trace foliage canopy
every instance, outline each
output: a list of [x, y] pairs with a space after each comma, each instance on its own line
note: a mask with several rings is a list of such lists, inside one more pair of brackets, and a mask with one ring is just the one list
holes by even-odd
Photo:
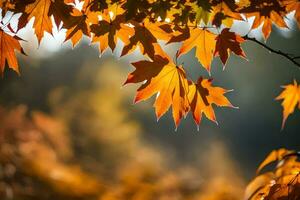
[[[41, 0], [1, 0], [0, 5], [2, 17], [0, 23], [0, 74], [3, 75], [6, 66], [19, 73], [19, 68], [15, 51], [25, 54], [18, 32], [29, 24], [29, 21], [33, 20], [33, 29], [40, 45], [45, 33], [53, 34], [53, 29], [66, 29], [65, 41], [71, 41], [73, 46], [77, 45], [84, 35], [93, 43], [99, 43], [99, 53], [102, 54], [108, 48], [114, 51], [119, 39], [124, 45], [120, 56], [128, 55], [138, 48], [147, 59], [132, 63], [135, 68], [133, 72], [129, 74], [124, 84], [135, 83], [141, 83], [134, 101], [138, 102], [147, 99], [156, 94], [157, 98], [154, 103], [157, 119], [163, 115], [172, 107], [175, 126], [179, 125], [181, 119], [191, 112], [196, 124], [200, 125], [202, 114], [212, 121], [217, 122], [213, 105], [224, 107], [234, 107], [225, 95], [229, 91], [221, 87], [213, 86], [212, 79], [207, 79], [200, 76], [197, 81], [192, 80], [185, 71], [186, 66], [179, 65], [171, 59], [163, 49], [160, 41], [164, 41], [165, 45], [178, 42], [183, 43], [177, 52], [175, 60], [195, 48], [197, 58], [202, 67], [210, 74], [212, 62], [215, 57], [219, 56], [224, 68], [231, 54], [234, 53], [242, 58], [246, 58], [246, 54], [240, 45], [246, 41], [252, 41], [272, 52], [284, 57], [300, 68], [299, 57], [273, 49], [265, 43], [247, 35], [240, 35], [230, 29], [235, 20], [246, 21], [254, 19], [249, 31], [261, 27], [265, 42], [270, 37], [273, 24], [280, 28], [288, 28], [284, 18], [293, 11], [293, 16], [300, 28], [300, 0], [168, 0]], [[246, 196], [251, 199], [291, 199], [299, 199], [299, 162], [297, 158], [299, 153], [282, 149], [272, 152], [259, 168], [259, 171], [268, 164], [275, 161], [280, 162], [274, 171], [258, 176], [248, 187]], [[293, 84], [285, 85], [283, 92], [275, 99], [283, 101], [283, 127], [289, 115], [294, 112], [296, 106], [300, 107], [300, 87], [295, 79]], [[12, 22], [12, 18], [18, 14], [17, 24]]]
[[[246, 59], [246, 55], [240, 45], [247, 40], [252, 40], [268, 49], [269, 47], [257, 40], [246, 35], [242, 36], [230, 30], [234, 20], [246, 21], [252, 17], [254, 18], [250, 31], [262, 26], [262, 31], [265, 41], [270, 36], [273, 23], [281, 28], [288, 28], [284, 18], [288, 13], [293, 12], [298, 25], [300, 26], [300, 2], [296, 0], [242, 0], [238, 1], [232, 0], [190, 0], [186, 1], [144, 0], [137, 1], [133, 0], [52, 0], [1, 0], [0, 5], [2, 11], [1, 30], [0, 28], [1, 56], [0, 68], [3, 75], [6, 61], [10, 68], [19, 73], [18, 66], [14, 51], [24, 52], [20, 44], [21, 39], [17, 35], [19, 30], [25, 27], [32, 18], [34, 20], [33, 27], [39, 44], [43, 38], [45, 32], [52, 34], [54, 28], [67, 30], [65, 41], [70, 40], [75, 47], [84, 35], [89, 37], [92, 43], [100, 43], [99, 48], [100, 55], [108, 48], [114, 50], [118, 41], [121, 40], [124, 44], [121, 56], [129, 54], [139, 47], [141, 52], [152, 61], [142, 61], [132, 64], [137, 69], [128, 76], [126, 83], [137, 83], [146, 81], [138, 90], [135, 102], [147, 99], [153, 95], [158, 94], [155, 104], [157, 118], [160, 118], [172, 105], [174, 122], [177, 127], [184, 116], [191, 110], [196, 124], [200, 125], [202, 113], [210, 120], [217, 122], [212, 105], [233, 107], [229, 101], [224, 95], [228, 90], [212, 86], [212, 80], [200, 77], [196, 82], [187, 77], [184, 66], [179, 66], [172, 61], [164, 51], [158, 41], [164, 41], [168, 44], [176, 42], [184, 42], [176, 54], [176, 59], [196, 47], [196, 55], [201, 65], [210, 73], [212, 60], [219, 55], [224, 67], [231, 53]], [[293, 111], [299, 95], [299, 90], [288, 90], [277, 99], [284, 99], [284, 123], [288, 115]], [[273, 52], [284, 56], [295, 64], [300, 65], [297, 61], [298, 57], [294, 57], [274, 50]], [[11, 21], [12, 15], [21, 13], [16, 28]]]

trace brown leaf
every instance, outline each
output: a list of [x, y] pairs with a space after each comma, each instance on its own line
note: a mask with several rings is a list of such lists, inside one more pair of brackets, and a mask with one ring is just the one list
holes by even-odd
[[222, 30], [221, 34], [217, 36], [216, 41], [217, 39], [214, 55], [216, 56], [220, 56], [222, 62], [225, 68], [225, 66], [227, 61], [230, 55], [230, 52], [234, 52], [235, 54], [240, 56], [244, 58], [246, 58], [246, 56], [240, 45], [242, 43], [245, 41], [242, 37], [234, 33], [229, 31], [229, 28], [226, 28]]

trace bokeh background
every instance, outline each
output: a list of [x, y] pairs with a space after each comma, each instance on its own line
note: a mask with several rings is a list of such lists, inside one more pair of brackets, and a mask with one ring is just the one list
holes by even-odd
[[[0, 80], [0, 199], [111, 199], [160, 199], [164, 200], [187, 199], [241, 199], [246, 184], [254, 177], [256, 168], [269, 152], [282, 147], [296, 150], [300, 150], [300, 111], [296, 112], [288, 118], [285, 128], [281, 131], [282, 109], [280, 102], [273, 100], [283, 90], [279, 87], [290, 83], [295, 79], [300, 82], [299, 69], [287, 60], [264, 49], [251, 41], [243, 44], [248, 61], [232, 55], [224, 71], [218, 58], [213, 63], [211, 75], [214, 79], [214, 84], [234, 91], [226, 94], [238, 109], [216, 108], [218, 126], [204, 118], [198, 131], [190, 115], [184, 120], [176, 131], [170, 111], [157, 122], [152, 105], [154, 99], [134, 105], [132, 103], [137, 85], [122, 86], [128, 73], [134, 69], [129, 63], [143, 58], [137, 50], [131, 55], [119, 58], [121, 43], [114, 53], [108, 50], [99, 58], [97, 45], [90, 45], [85, 39], [73, 49], [69, 43], [63, 43], [64, 31], [56, 32], [53, 37], [48, 34], [38, 48], [32, 30], [28, 29], [19, 34], [28, 41], [23, 43], [28, 57], [19, 56], [21, 76], [8, 69]], [[290, 22], [290, 30], [280, 31], [275, 28], [267, 44], [276, 49], [280, 49], [296, 55], [300, 55], [300, 35], [296, 26]], [[178, 59], [187, 70], [188, 75], [195, 79], [200, 76], [209, 77], [206, 71], [202, 69], [194, 55], [194, 50]], [[173, 44], [164, 47], [172, 58], [180, 44]]]

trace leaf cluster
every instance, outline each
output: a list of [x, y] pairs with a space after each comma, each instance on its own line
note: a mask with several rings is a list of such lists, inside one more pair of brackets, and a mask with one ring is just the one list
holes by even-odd
[[[134, 83], [145, 82], [137, 91], [136, 102], [146, 99], [157, 93], [157, 98], [155, 102], [156, 114], [159, 119], [172, 105], [175, 125], [178, 126], [181, 119], [191, 110], [195, 122], [199, 124], [203, 113], [208, 119], [217, 122], [212, 105], [233, 107], [224, 94], [228, 91], [222, 88], [212, 86], [211, 79], [204, 79], [200, 77], [196, 82], [187, 77], [185, 67], [174, 64], [162, 48], [158, 41], [164, 41], [168, 44], [176, 42], [182, 42], [175, 59], [196, 47], [196, 56], [203, 67], [210, 73], [212, 60], [219, 55], [224, 67], [231, 52], [244, 58], [247, 56], [240, 46], [247, 38], [229, 30], [235, 20], [248, 20], [251, 16], [255, 18], [250, 30], [260, 27], [261, 25], [264, 38], [268, 38], [272, 30], [272, 23], [282, 28], [287, 28], [284, 18], [288, 13], [295, 11], [295, 18], [299, 25], [300, 4], [299, 0], [242, 0], [238, 1], [232, 0], [169, 0], [85, 0], [1, 0], [0, 5], [2, 16], [0, 32], [0, 52], [1, 56], [0, 67], [0, 73], [3, 74], [7, 61], [9, 67], [18, 72], [18, 65], [14, 51], [24, 52], [20, 44], [21, 39], [17, 35], [19, 30], [23, 28], [33, 19], [33, 27], [39, 43], [42, 41], [45, 32], [52, 34], [54, 28], [67, 30], [65, 41], [71, 41], [74, 47], [84, 35], [89, 38], [92, 43], [99, 43], [99, 51], [101, 55], [108, 48], [114, 51], [119, 39], [124, 45], [121, 56], [129, 54], [138, 48], [151, 61], [142, 61], [132, 64], [137, 69], [129, 75], [126, 83]], [[10, 20], [4, 20], [10, 12], [14, 14], [20, 14], [17, 27], [12, 26]]]
[[[248, 184], [246, 191], [246, 199], [253, 200], [258, 200], [262, 199], [271, 200], [278, 200], [276, 199], [285, 200], [296, 200], [300, 198], [300, 171], [299, 152], [297, 152], [285, 149], [279, 149], [271, 152], [267, 157], [260, 165], [257, 171], [258, 175], [253, 181]], [[266, 172], [259, 174], [263, 169], [272, 164], [275, 164], [275, 167], [271, 170], [265, 170]]]

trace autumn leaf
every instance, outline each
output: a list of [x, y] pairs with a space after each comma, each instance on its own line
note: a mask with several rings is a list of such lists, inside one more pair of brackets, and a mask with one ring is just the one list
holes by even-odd
[[270, 184], [272, 184], [272, 181], [275, 176], [274, 175], [272, 172], [270, 172], [258, 176], [247, 185], [245, 192], [245, 198], [243, 199], [252, 200], [257, 200], [264, 199], [265, 195], [269, 193], [270, 189]]
[[295, 18], [297, 22], [299, 29], [300, 27], [300, 1], [298, 0], [281, 0], [283, 1], [283, 5], [287, 6], [286, 7], [286, 10], [289, 12], [295, 11]]
[[9, 11], [13, 10], [15, 6], [11, 1], [12, 0], [1, 0], [0, 2], [0, 6], [2, 18], [4, 18], [7, 12], [8, 11]]
[[149, 98], [155, 94], [157, 95], [154, 105], [156, 111], [156, 115], [158, 119], [165, 113], [166, 113], [171, 105], [173, 109], [173, 117], [176, 127], [179, 125], [180, 121], [186, 114], [189, 108], [188, 100], [187, 97], [188, 81], [187, 81], [184, 69], [180, 66], [176, 66], [169, 58], [159, 56], [155, 56], [153, 62], [149, 61], [141, 61], [131, 64], [136, 68], [135, 71], [129, 74], [125, 84], [132, 83], [137, 83], [145, 81], [142, 85], [138, 90], [134, 102], [136, 103]]
[[267, 165], [271, 163], [276, 162], [273, 168], [269, 169], [269, 167], [264, 174], [260, 174], [251, 181], [248, 185], [246, 189], [245, 195], [245, 199], [252, 200], [259, 200], [263, 199], [274, 200], [298, 200], [300, 197], [300, 162], [298, 162], [299, 152], [297, 152], [285, 149], [279, 149], [271, 152], [267, 157], [260, 165], [258, 172]]
[[196, 24], [198, 24], [202, 22], [207, 25], [210, 19], [212, 10], [212, 6], [210, 2], [211, 1], [196, 1], [195, 4], [192, 5], [193, 11], [194, 9], [196, 14], [195, 16], [195, 20]]
[[88, 20], [87, 15], [76, 9], [74, 9], [72, 14], [72, 18], [68, 21], [70, 22], [63, 27], [67, 28], [67, 29], [65, 41], [71, 40], [73, 47], [80, 41], [84, 34], [85, 35], [90, 36], [90, 28], [88, 24]]
[[24, 27], [31, 18], [34, 18], [34, 22], [33, 27], [39, 43], [43, 37], [45, 31], [51, 34], [52, 34], [52, 24], [50, 16], [48, 15], [50, 7], [53, 1], [49, 0], [37, 0], [35, 1], [29, 1], [30, 3], [29, 4], [25, 4], [26, 2], [28, 3], [28, 1], [22, 1], [21, 0], [17, 7], [23, 7], [24, 5], [24, 12], [20, 18], [19, 23], [19, 28], [20, 28]]
[[155, 52], [154, 45], [157, 44], [157, 40], [153, 35], [147, 28], [147, 27], [138, 23], [133, 23], [134, 27], [134, 35], [129, 39], [130, 43], [125, 46], [124, 46], [121, 56], [123, 56], [132, 52], [138, 47], [140, 48], [141, 53], [148, 56], [152, 59], [154, 59]]
[[186, 27], [182, 28], [178, 26], [175, 26], [174, 29], [176, 32], [176, 34], [173, 34], [173, 35], [167, 43], [168, 44], [169, 44], [177, 42], [181, 42], [187, 40], [189, 37], [190, 39], [190, 31], [189, 27]]
[[246, 58], [246, 56], [240, 45], [241, 43], [245, 41], [242, 37], [234, 33], [229, 31], [229, 28], [226, 28], [222, 30], [221, 34], [217, 36], [216, 41], [217, 39], [214, 55], [216, 56], [220, 56], [220, 58], [225, 68], [225, 66], [227, 61], [230, 55], [230, 52], [232, 52], [244, 58]]
[[20, 38], [16, 36], [12, 36], [6, 33], [2, 30], [0, 28], [0, 59], [1, 57], [0, 64], [0, 74], [3, 76], [4, 71], [6, 62], [8, 63], [8, 67], [12, 69], [18, 73], [19, 75], [19, 68], [17, 59], [15, 54], [15, 50], [20, 52], [21, 53], [25, 54], [22, 47], [21, 46], [19, 41], [21, 40]]
[[212, 86], [212, 81], [211, 79], [207, 79], [199, 78], [196, 84], [191, 82], [189, 82], [189, 88], [188, 97], [192, 114], [195, 122], [198, 126], [199, 125], [201, 121], [202, 115], [203, 114], [210, 120], [216, 123], [217, 123], [216, 117], [212, 105], [214, 104], [218, 106], [225, 107], [233, 107], [229, 100], [223, 95], [229, 91], [220, 87], [216, 87]]
[[55, 0], [57, 1], [49, 0], [38, 0], [34, 1], [30, 0], [15, 0], [15, 5], [13, 11], [23, 13], [19, 19], [18, 26], [18, 30], [25, 27], [30, 20], [34, 17], [33, 27], [39, 43], [40, 43], [43, 37], [45, 32], [52, 34], [52, 30], [53, 26], [51, 19], [52, 14], [54, 17], [54, 21], [58, 27], [61, 21], [67, 20], [72, 9], [70, 5], [65, 4], [63, 0]]
[[257, 174], [258, 173], [265, 167], [271, 163], [277, 161], [281, 160], [286, 156], [292, 153], [294, 153], [294, 151], [289, 151], [285, 149], [282, 148], [282, 149], [272, 151], [259, 166], [257, 170]]
[[153, 36], [159, 40], [169, 41], [173, 36], [174, 34], [175, 36], [175, 30], [174, 32], [170, 24], [166, 24], [161, 22], [151, 22], [148, 20], [147, 19], [144, 23], [145, 27], [151, 32]]
[[256, 29], [257, 28], [262, 24], [263, 24], [262, 30], [265, 40], [269, 38], [272, 28], [272, 23], [273, 23], [282, 28], [287, 28], [287, 26], [283, 18], [285, 15], [285, 9], [284, 7], [279, 0], [252, 0], [250, 1], [250, 5], [240, 10], [240, 12], [245, 13], [245, 14], [247, 18], [251, 17], [255, 17], [252, 25], [252, 29]]
[[194, 47], [196, 47], [196, 56], [205, 69], [209, 72], [210, 70], [216, 43], [215, 38], [216, 40], [216, 35], [212, 33], [206, 29], [195, 28], [190, 31], [190, 37], [186, 40], [184, 42], [178, 52], [178, 56], [179, 56], [188, 52]]
[[227, 27], [231, 27], [233, 23], [233, 20], [243, 20], [240, 13], [236, 12], [233, 10], [233, 6], [235, 8], [236, 7], [235, 2], [231, 3], [233, 2], [229, 0], [224, 0], [226, 1], [212, 1], [217, 3], [215, 4], [217, 5], [213, 5], [211, 13], [211, 18], [212, 24], [218, 27], [219, 27], [223, 24], [227, 26]]
[[92, 41], [93, 42], [100, 42], [99, 49], [101, 54], [102, 53], [103, 53], [106, 48], [109, 47], [113, 50], [115, 49], [117, 42], [118, 38], [119, 39], [123, 42], [125, 46], [129, 44], [130, 43], [129, 39], [134, 33], [134, 29], [129, 26], [123, 23], [125, 19], [123, 15], [119, 15], [115, 17], [115, 19], [111, 21], [111, 19], [98, 21], [100, 23], [91, 25], [91, 30], [94, 34]]
[[282, 93], [277, 97], [276, 96], [276, 100], [283, 100], [282, 104], [281, 104], [283, 108], [283, 115], [282, 128], [284, 128], [285, 123], [289, 115], [293, 113], [297, 104], [298, 104], [300, 110], [300, 85], [297, 84], [296, 80], [294, 80], [294, 82], [295, 83], [284, 86], [283, 87], [284, 89]]

